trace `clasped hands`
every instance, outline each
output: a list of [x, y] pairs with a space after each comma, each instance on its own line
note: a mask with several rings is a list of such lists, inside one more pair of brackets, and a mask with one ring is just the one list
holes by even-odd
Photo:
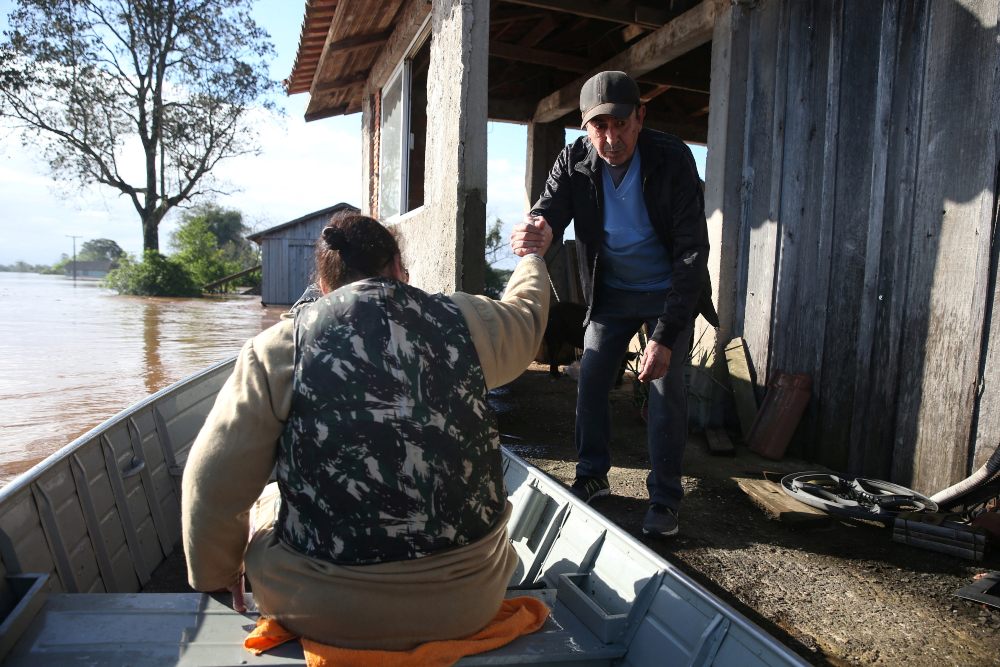
[[510, 238], [511, 247], [515, 255], [523, 257], [533, 253], [543, 257], [553, 241], [553, 232], [551, 226], [543, 216], [534, 216], [529, 213], [525, 215], [522, 223], [515, 226]]

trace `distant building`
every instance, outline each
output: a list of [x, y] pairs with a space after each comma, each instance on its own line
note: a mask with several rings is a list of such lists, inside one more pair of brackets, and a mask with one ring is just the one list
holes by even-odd
[[110, 271], [114, 268], [114, 262], [107, 260], [98, 260], [94, 261], [84, 261], [68, 262], [65, 267], [65, 275], [73, 278], [75, 266], [75, 276], [79, 279], [90, 279], [99, 280], [105, 278]]
[[313, 212], [266, 230], [249, 235], [248, 239], [261, 246], [262, 279], [261, 288], [261, 301], [263, 305], [289, 305], [294, 303], [312, 281], [314, 266], [314, 247], [322, 229], [333, 215], [342, 211], [357, 211], [355, 207], [345, 203], [340, 203], [333, 206]]

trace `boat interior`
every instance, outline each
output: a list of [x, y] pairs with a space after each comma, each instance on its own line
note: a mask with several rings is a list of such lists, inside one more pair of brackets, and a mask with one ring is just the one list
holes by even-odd
[[[301, 646], [293, 641], [255, 658], [243, 648], [243, 640], [257, 622], [254, 609], [239, 614], [230, 608], [228, 596], [202, 594], [186, 587], [180, 543], [180, 478], [188, 451], [231, 368], [232, 361], [219, 364], [147, 398], [79, 438], [0, 491], [0, 660], [7, 665], [70, 664], [107, 665], [152, 665], [305, 664]], [[804, 664], [794, 653], [590, 507], [577, 501], [566, 489], [504, 449], [505, 484], [514, 508], [508, 532], [520, 560], [507, 594], [538, 596], [552, 611], [542, 629], [493, 651], [462, 658], [460, 665], [532, 664], [569, 666], [677, 664], [775, 665]]]

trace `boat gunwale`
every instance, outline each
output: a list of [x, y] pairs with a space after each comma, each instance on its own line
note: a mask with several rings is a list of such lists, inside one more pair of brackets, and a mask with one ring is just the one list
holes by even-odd
[[657, 553], [637, 537], [633, 535], [588, 504], [581, 501], [566, 488], [551, 477], [501, 444], [501, 448], [512, 461], [524, 466], [527, 470], [536, 472], [536, 480], [546, 484], [556, 497], [566, 498], [572, 506], [574, 512], [582, 511], [597, 522], [609, 533], [644, 552], [644, 556], [661, 569], [667, 577], [671, 577], [681, 584], [701, 601], [706, 603], [728, 619], [732, 626], [736, 626], [756, 640], [773, 650], [792, 664], [807, 664], [804, 660], [780, 641], [773, 635], [681, 570], [667, 559]]

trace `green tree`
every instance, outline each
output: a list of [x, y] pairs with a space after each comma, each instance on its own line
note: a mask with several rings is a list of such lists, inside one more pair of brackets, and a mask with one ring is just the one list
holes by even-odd
[[[260, 263], [259, 252], [256, 245], [246, 239], [245, 235], [250, 231], [243, 221], [242, 213], [233, 209], [225, 209], [212, 202], [195, 206], [183, 213], [180, 227], [184, 227], [196, 220], [202, 220], [216, 240], [216, 247], [222, 251], [222, 258], [232, 270], [227, 275], [252, 267]], [[178, 251], [183, 249], [179, 243], [178, 231], [171, 234], [171, 246]]]
[[115, 241], [108, 239], [100, 238], [86, 241], [82, 245], [79, 253], [77, 257], [79, 261], [108, 261], [115, 262], [126, 254], [123, 249]]
[[177, 252], [171, 257], [186, 269], [196, 283], [202, 286], [239, 270], [225, 260], [223, 252], [218, 246], [216, 238], [212, 233], [204, 219], [198, 218], [184, 223], [172, 236], [172, 241]]
[[509, 258], [512, 254], [506, 240], [502, 234], [502, 222], [500, 218], [495, 218], [494, 222], [487, 231], [486, 237], [485, 254], [486, 263], [484, 293], [493, 298], [499, 298], [503, 292], [513, 270], [496, 268], [496, 264]]
[[239, 211], [222, 208], [214, 204], [203, 204], [185, 212], [177, 229], [171, 234], [170, 245], [175, 251], [173, 258], [185, 267], [199, 285], [204, 285], [254, 266], [260, 262], [254, 246], [243, 237], [247, 230], [242, 221], [242, 215]]
[[118, 268], [110, 272], [104, 281], [104, 285], [122, 294], [145, 296], [200, 296], [201, 292], [200, 286], [193, 280], [191, 275], [180, 263], [162, 255], [158, 251], [146, 250], [141, 264], [128, 255], [121, 257]]
[[[268, 96], [276, 87], [267, 75], [267, 65], [274, 52], [268, 35], [248, 13], [253, 0], [18, 0], [0, 46], [0, 115], [12, 119], [23, 131], [23, 143], [41, 147], [55, 178], [72, 178], [84, 184], [103, 184], [130, 199], [142, 224], [144, 249], [159, 250], [159, 224], [171, 208], [218, 188], [209, 174], [221, 160], [256, 151], [256, 133], [247, 115], [255, 106], [274, 107]], [[125, 172], [122, 166], [137, 160], [144, 165], [137, 179]]]

